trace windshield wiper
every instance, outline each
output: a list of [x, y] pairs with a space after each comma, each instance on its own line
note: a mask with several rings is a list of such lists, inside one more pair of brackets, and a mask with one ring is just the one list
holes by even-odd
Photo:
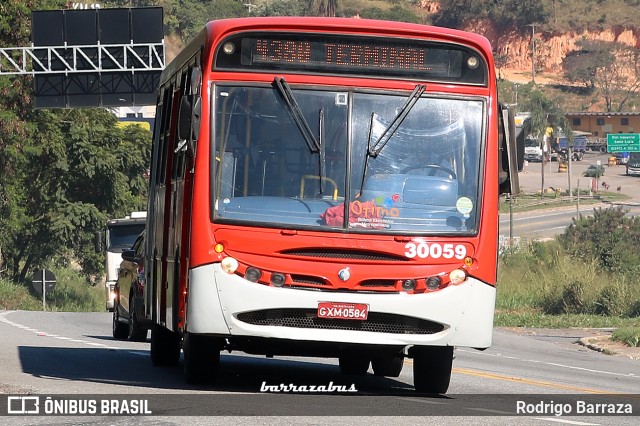
[[319, 153], [321, 150], [321, 143], [312, 132], [298, 105], [291, 89], [286, 81], [283, 77], [274, 77], [274, 83], [280, 94], [284, 100], [293, 120], [297, 126], [305, 141], [312, 153]]
[[368, 166], [368, 161], [369, 157], [376, 158], [400, 126], [408, 114], [426, 90], [426, 86], [421, 84], [417, 84], [391, 123], [383, 131], [374, 144], [372, 144], [373, 129], [377, 114], [372, 112], [368, 134], [367, 147], [361, 182], [360, 194], [362, 193]]
[[315, 153], [319, 154], [319, 183], [320, 193], [324, 194], [325, 168], [325, 154], [322, 148], [324, 141], [324, 109], [319, 109], [319, 133], [318, 138], [316, 138], [306, 120], [294, 96], [293, 92], [284, 77], [274, 77], [274, 83], [285, 103], [290, 113], [292, 118], [303, 137], [311, 153]]
[[390, 139], [395, 133], [413, 107], [415, 105], [426, 89], [426, 85], [418, 84], [406, 100], [404, 104], [393, 120], [385, 129], [375, 143], [371, 147], [371, 139], [375, 113], [372, 113], [372, 117], [369, 132], [368, 150], [367, 153], [368, 156], [377, 157]]

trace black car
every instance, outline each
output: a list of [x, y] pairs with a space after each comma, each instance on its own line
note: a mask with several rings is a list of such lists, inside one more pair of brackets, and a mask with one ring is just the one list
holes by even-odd
[[131, 250], [122, 251], [123, 260], [120, 265], [117, 281], [114, 289], [115, 295], [113, 315], [113, 337], [117, 339], [128, 339], [134, 341], [146, 341], [147, 336], [150, 325], [144, 318], [144, 287], [145, 283], [144, 264], [144, 231], [137, 238]]

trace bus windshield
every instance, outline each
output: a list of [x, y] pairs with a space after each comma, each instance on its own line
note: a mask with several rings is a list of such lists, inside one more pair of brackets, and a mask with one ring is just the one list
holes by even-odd
[[[333, 229], [376, 233], [453, 234], [473, 234], [477, 232], [480, 172], [485, 102], [478, 98], [449, 98], [411, 95], [407, 93], [321, 90], [291, 88], [291, 93], [309, 130], [306, 139], [280, 92], [274, 87], [224, 86], [215, 87], [214, 152], [213, 220], [260, 226]], [[318, 141], [318, 149], [310, 149], [309, 139]]]
[[145, 223], [141, 223], [137, 224], [117, 224], [108, 226], [107, 239], [107, 251], [114, 252], [121, 252], [125, 250], [131, 249], [137, 238], [145, 229]]

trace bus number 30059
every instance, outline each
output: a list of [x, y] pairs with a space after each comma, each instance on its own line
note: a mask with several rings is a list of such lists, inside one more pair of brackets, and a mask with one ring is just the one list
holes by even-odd
[[405, 245], [405, 256], [409, 258], [428, 258], [430, 257], [435, 259], [439, 258], [452, 259], [454, 258], [462, 260], [466, 255], [466, 248], [464, 245], [448, 243], [444, 244], [435, 243], [429, 244], [424, 242], [418, 243], [410, 242]]

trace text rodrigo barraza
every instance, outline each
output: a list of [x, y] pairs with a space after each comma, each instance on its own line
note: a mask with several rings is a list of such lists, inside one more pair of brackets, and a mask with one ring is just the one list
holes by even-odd
[[561, 416], [573, 414], [598, 414], [602, 415], [621, 414], [633, 414], [633, 408], [632, 404], [626, 403], [598, 403], [582, 401], [579, 400], [571, 403], [555, 403], [553, 400], [549, 402], [541, 401], [537, 403], [528, 403], [524, 401], [517, 401], [516, 406], [516, 414], [551, 414], [555, 416]]

